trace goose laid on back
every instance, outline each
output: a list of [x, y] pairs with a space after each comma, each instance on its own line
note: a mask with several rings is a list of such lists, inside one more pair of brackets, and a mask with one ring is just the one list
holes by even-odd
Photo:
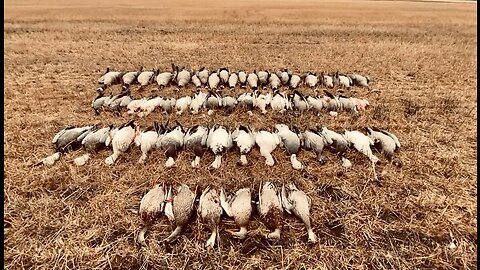
[[207, 93], [201, 91], [197, 91], [199, 92], [195, 93], [193, 99], [192, 99], [190, 104], [189, 107], [192, 114], [198, 114], [200, 109], [202, 109], [207, 99]]
[[322, 153], [325, 146], [334, 142], [331, 139], [329, 140], [322, 134], [320, 129], [316, 128], [318, 130], [308, 129], [301, 133], [299, 137], [300, 137], [303, 142], [303, 144], [304, 148], [308, 150], [312, 150], [316, 155], [317, 160], [321, 163], [319, 164], [324, 164], [325, 162], [322, 157]]
[[398, 151], [401, 145], [397, 137], [392, 133], [373, 127], [367, 127], [366, 130], [367, 136], [373, 140], [375, 149], [376, 149], [380, 152], [383, 152], [389, 161], [392, 161], [393, 164], [397, 166], [402, 166], [400, 159], [394, 157], [395, 152]]
[[222, 100], [222, 98], [217, 92], [209, 91], [206, 97], [205, 106], [208, 110], [209, 109], [208, 115], [214, 114], [213, 113], [214, 110], [219, 108], [223, 105]]
[[300, 76], [295, 74], [291, 75], [289, 82], [289, 88], [291, 89], [295, 89], [300, 85], [302, 80]]
[[137, 80], [140, 85], [139, 91], [143, 89], [151, 83], [153, 82], [153, 81], [156, 77], [159, 71], [158, 68], [155, 72], [155, 69], [150, 70], [152, 71], [144, 71], [139, 74], [137, 78]]
[[375, 163], [379, 161], [379, 160], [373, 153], [370, 147], [374, 145], [374, 144], [373, 140], [364, 134], [358, 131], [351, 131], [345, 130], [343, 135], [346, 140], [358, 151], [368, 157], [372, 163]]
[[146, 246], [145, 238], [145, 234], [148, 230], [155, 222], [162, 215], [166, 197], [164, 186], [157, 183], [153, 188], [146, 193], [141, 200], [138, 213], [143, 223], [143, 226], [137, 237], [137, 242], [142, 246]]
[[135, 83], [136, 80], [138, 76], [143, 70], [143, 66], [141, 66], [138, 71], [133, 71], [125, 73], [122, 77], [123, 84], [122, 86], [122, 90], [124, 91], [128, 89], [131, 84]]
[[284, 86], [288, 86], [289, 85], [290, 77], [292, 76], [292, 72], [286, 68], [285, 68], [282, 70], [277, 72], [277, 76], [281, 79], [281, 81]]
[[239, 105], [247, 108], [247, 112], [250, 115], [254, 114], [252, 112], [255, 106], [255, 98], [254, 93], [250, 92], [245, 92], [247, 93], [243, 93], [237, 98], [238, 104]]
[[305, 225], [308, 235], [308, 243], [317, 243], [317, 238], [312, 228], [310, 221], [310, 216], [311, 200], [306, 193], [298, 189], [295, 184], [291, 183], [285, 189], [285, 185], [282, 186], [281, 200], [283, 207], [287, 213], [292, 214], [292, 213], [302, 221]]
[[297, 159], [297, 155], [300, 148], [301, 144], [300, 138], [298, 137], [297, 132], [292, 131], [287, 125], [283, 124], [276, 124], [275, 127], [277, 135], [278, 135], [290, 156], [290, 160], [293, 168], [299, 170], [303, 168], [303, 166]]
[[224, 88], [228, 83], [230, 72], [228, 69], [229, 68], [219, 68], [217, 72], [219, 76], [221, 85], [221, 88]]
[[134, 114], [140, 109], [143, 103], [147, 102], [148, 98], [144, 97], [144, 98], [132, 100], [127, 106], [127, 112], [129, 115]]
[[109, 86], [121, 83], [122, 77], [124, 73], [119, 71], [109, 71], [103, 75], [103, 81], [101, 89], [104, 90]]
[[319, 116], [323, 108], [323, 101], [321, 97], [316, 97], [308, 96], [306, 99], [307, 102], [309, 107], [314, 109], [317, 113], [317, 116]]
[[196, 196], [196, 188], [193, 193], [188, 186], [182, 183], [177, 189], [176, 195], [173, 195], [170, 189], [167, 195], [166, 203], [165, 208], [165, 213], [168, 218], [175, 223], [176, 229], [164, 240], [167, 242], [172, 242], [177, 239], [178, 236], [180, 236], [184, 228], [187, 224], [193, 212], [194, 204]]
[[196, 89], [200, 89], [202, 87], [202, 83], [201, 81], [196, 74], [193, 74], [191, 78], [192, 83], [193, 83], [196, 88]]
[[208, 128], [202, 126], [196, 125], [188, 129], [184, 137], [184, 147], [194, 152], [195, 157], [191, 164], [195, 168], [199, 166], [201, 158], [205, 152], [206, 148], [208, 133]]
[[260, 185], [259, 194], [259, 199], [257, 209], [260, 216], [263, 222], [269, 230], [274, 231], [266, 235], [266, 239], [276, 240], [280, 239], [282, 229], [283, 225], [283, 210], [280, 195], [275, 185], [271, 182], [267, 182], [263, 185]]
[[64, 153], [71, 150], [75, 150], [81, 147], [81, 142], [85, 136], [89, 133], [93, 126], [86, 126], [77, 128], [72, 126], [68, 126], [63, 129], [56, 134], [50, 143], [54, 144], [55, 150], [57, 152]]
[[243, 239], [247, 236], [248, 226], [252, 211], [251, 196], [251, 192], [249, 188], [244, 188], [240, 189], [232, 196], [227, 196], [223, 187], [220, 192], [220, 201], [222, 208], [229, 217], [233, 218], [236, 224], [240, 229], [238, 232], [236, 232], [229, 230], [225, 230], [234, 236]]
[[281, 113], [284, 113], [287, 109], [291, 109], [291, 103], [288, 98], [286, 93], [282, 93], [277, 90], [275, 90], [273, 94], [273, 97], [270, 103], [270, 107], [271, 107], [273, 111], [277, 111]]
[[328, 75], [323, 75], [323, 82], [324, 86], [325, 86], [329, 88], [333, 88], [334, 86], [333, 81], [333, 77]]
[[105, 102], [110, 99], [110, 96], [104, 96], [103, 92], [100, 92], [95, 98], [92, 102], [91, 106], [95, 113], [95, 115], [99, 115], [100, 114], [100, 110]]
[[177, 99], [175, 104], [176, 114], [178, 115], [182, 115], [184, 111], [187, 111], [192, 101], [192, 99], [190, 96], [187, 96]]
[[136, 125], [134, 120], [130, 120], [130, 121], [122, 125], [117, 128], [110, 130], [108, 138], [105, 142], [106, 146], [112, 145], [113, 154], [105, 159], [105, 163], [109, 165], [113, 165], [121, 154], [128, 150], [130, 146], [133, 142], [135, 137], [135, 133]]
[[207, 139], [207, 144], [208, 148], [212, 151], [215, 156], [215, 159], [211, 165], [214, 169], [218, 169], [220, 167], [222, 160], [222, 154], [232, 147], [233, 141], [232, 143], [232, 138], [230, 133], [225, 127], [221, 126], [215, 126], [210, 129]]
[[206, 243], [206, 248], [213, 248], [215, 244], [216, 240], [219, 235], [219, 228], [222, 211], [222, 209], [218, 192], [214, 188], [207, 187], [202, 193], [200, 197], [198, 211], [202, 220], [205, 224], [210, 230], [211, 234], [209, 238]]
[[235, 88], [239, 80], [239, 78], [237, 74], [238, 73], [232, 72], [229, 77], [228, 82], [229, 87], [232, 91]]
[[246, 88], [247, 80], [247, 73], [244, 71], [239, 71], [238, 74], [238, 79], [240, 84], [242, 88]]
[[272, 96], [270, 92], [269, 92], [266, 94], [258, 94], [258, 90], [255, 90], [254, 94], [255, 98], [255, 102], [254, 103], [256, 107], [260, 109], [261, 113], [262, 114], [266, 114], [267, 112], [266, 108], [270, 103], [272, 99]]
[[109, 135], [110, 130], [114, 127], [111, 124], [110, 126], [102, 128], [95, 128], [90, 131], [83, 139], [81, 143], [84, 149], [89, 153], [96, 153], [106, 147], [105, 143]]
[[134, 142], [136, 146], [140, 147], [142, 154], [138, 161], [139, 165], [145, 163], [148, 154], [152, 149], [156, 147], [157, 142], [159, 134], [163, 131], [158, 123], [154, 121], [153, 127], [150, 127], [142, 131], [137, 127], [135, 131], [135, 137]]
[[248, 74], [247, 79], [248, 86], [253, 90], [256, 90], [258, 86], [258, 77], [255, 70], [253, 72]]
[[310, 109], [309, 103], [308, 102], [304, 95], [300, 92], [296, 90], [294, 90], [292, 99], [293, 107], [301, 113], [303, 114], [303, 112]]
[[259, 71], [256, 73], [258, 78], [258, 83], [261, 88], [266, 89], [267, 84], [268, 86], [269, 80], [268, 81], [270, 74], [268, 71]]
[[232, 138], [233, 142], [240, 152], [240, 158], [239, 162], [236, 163], [239, 165], [247, 165], [248, 163], [246, 156], [252, 149], [255, 145], [255, 138], [252, 131], [249, 129], [251, 128], [241, 125], [232, 133]]
[[277, 90], [280, 86], [281, 88], [282, 83], [280, 79], [276, 73], [271, 73], [268, 79], [269, 84], [272, 90]]
[[274, 161], [273, 157], [271, 154], [280, 143], [281, 141], [280, 137], [275, 133], [272, 133], [265, 130], [261, 130], [257, 132], [254, 132], [255, 142], [258, 146], [260, 150], [260, 154], [265, 158], [265, 164], [269, 166], [273, 166], [275, 162]]
[[316, 87], [319, 80], [316, 74], [314, 73], [308, 72], [304, 80], [306, 85], [312, 89]]
[[176, 82], [178, 87], [181, 88], [185, 87], [191, 80], [192, 73], [183, 67], [179, 69], [177, 66], [177, 71]]
[[173, 72], [166, 71], [160, 73], [156, 76], [156, 80], [158, 87], [159, 90], [167, 86], [172, 82], [173, 78]]
[[208, 83], [209, 74], [209, 70], [204, 67], [201, 68], [201, 69], [196, 72], [196, 74], [204, 86], [205, 85]]
[[214, 90], [216, 91], [220, 83], [220, 78], [217, 72], [213, 72], [209, 75], [208, 80], [208, 85], [209, 89]]
[[238, 103], [237, 99], [231, 96], [224, 96], [222, 99], [222, 106], [223, 106], [226, 113], [228, 114], [232, 112], [234, 112], [233, 111]]
[[168, 127], [168, 120], [167, 123], [162, 129], [164, 130], [162, 134], [158, 137], [157, 141], [156, 146], [164, 150], [166, 158], [165, 167], [170, 168], [175, 164], [175, 159], [179, 151], [183, 148], [184, 136], [184, 130], [180, 123], [176, 121], [176, 125], [170, 129]]

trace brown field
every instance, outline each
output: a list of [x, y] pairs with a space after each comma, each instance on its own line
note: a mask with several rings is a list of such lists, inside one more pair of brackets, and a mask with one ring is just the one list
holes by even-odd
[[[63, 1], [10, 0], [5, 2], [4, 37], [4, 152], [4, 263], [6, 269], [153, 269], [214, 269], [476, 269], [477, 257], [477, 163], [476, 104], [477, 64], [476, 3], [357, 1], [332, 2], [307, 0], [300, 3], [282, 0], [202, 1], [121, 1], [89, 0], [66, 6]], [[167, 115], [171, 120], [179, 119], [184, 125], [222, 123], [231, 126], [242, 123], [257, 127], [270, 127], [279, 122], [295, 123], [302, 129], [320, 124], [339, 130], [377, 126], [395, 133], [403, 145], [398, 155], [405, 164], [401, 169], [389, 164], [382, 166], [383, 178], [374, 181], [370, 163], [352, 150], [349, 155], [355, 166], [345, 174], [332, 153], [324, 153], [327, 163], [319, 166], [311, 152], [302, 151], [298, 157], [308, 167], [301, 173], [292, 169], [285, 150], [274, 150], [276, 165], [268, 169], [257, 149], [250, 154], [251, 166], [236, 167], [238, 152], [229, 152], [220, 169], [212, 172], [206, 168], [213, 159], [211, 152], [203, 156], [201, 169], [190, 168], [191, 153], [181, 152], [175, 168], [164, 170], [164, 154], [155, 149], [145, 165], [136, 164], [141, 152], [136, 148], [120, 158], [115, 167], [103, 164], [110, 151], [102, 152], [92, 158], [86, 166], [76, 167], [72, 162], [82, 151], [70, 152], [51, 167], [33, 167], [29, 165], [52, 153], [51, 139], [63, 126], [72, 125], [123, 123], [128, 116], [119, 118], [106, 113], [96, 117], [90, 107], [98, 78], [107, 66], [117, 69], [134, 70], [138, 67], [168, 69], [172, 62], [194, 68], [227, 66], [236, 69], [274, 69], [287, 66], [296, 71], [338, 71], [368, 74], [372, 79], [371, 86], [383, 92], [371, 93], [355, 87], [352, 95], [368, 98], [372, 106], [369, 111], [355, 116], [341, 112], [338, 117], [290, 114], [286, 117], [270, 114], [262, 117], [257, 111], [251, 119], [241, 109], [228, 116], [218, 112], [215, 116]], [[268, 179], [278, 183], [293, 181], [312, 198], [312, 219], [319, 243], [307, 246], [304, 225], [292, 217], [286, 219], [280, 243], [269, 243], [259, 237], [267, 230], [255, 214], [250, 224], [251, 236], [243, 241], [233, 239], [223, 230], [235, 227], [230, 219], [222, 219], [221, 248], [208, 252], [203, 247], [209, 233], [197, 218], [171, 247], [160, 243], [172, 230], [167, 218], [162, 218], [147, 235], [148, 248], [142, 250], [134, 243], [142, 221], [126, 209], [137, 208], [142, 196], [156, 181], [181, 182], [201, 188], [211, 184], [232, 190], [247, 186], [257, 191], [260, 181]], [[153, 120], [166, 121], [167, 116], [155, 111], [148, 118], [137, 121], [142, 126], [150, 125]], [[155, 90], [152, 85], [145, 93]]]

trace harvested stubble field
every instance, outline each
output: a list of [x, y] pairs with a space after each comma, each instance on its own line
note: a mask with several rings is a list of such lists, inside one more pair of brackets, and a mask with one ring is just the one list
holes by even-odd
[[[4, 136], [4, 262], [7, 269], [33, 268], [44, 269], [138, 269], [196, 268], [255, 269], [277, 268], [294, 269], [476, 269], [477, 234], [476, 103], [477, 64], [476, 3], [447, 3], [368, 1], [337, 2], [307, 1], [296, 3], [285, 1], [143, 1], [74, 1], [67, 5], [60, 1], [47, 0], [43, 2], [10, 0], [5, 2], [4, 37], [4, 114]], [[395, 133], [403, 144], [398, 155], [405, 166], [397, 168], [390, 164], [382, 166], [383, 178], [374, 180], [368, 159], [352, 151], [350, 155], [354, 167], [345, 174], [334, 155], [325, 152], [326, 165], [315, 162], [313, 153], [302, 151], [298, 157], [308, 167], [303, 172], [293, 171], [284, 149], [274, 150], [275, 166], [267, 169], [257, 149], [248, 158], [255, 163], [245, 167], [236, 167], [238, 153], [231, 151], [219, 170], [209, 171], [206, 166], [214, 159], [211, 153], [206, 154], [199, 169], [190, 168], [191, 153], [181, 152], [175, 168], [164, 170], [164, 154], [155, 149], [145, 166], [136, 164], [141, 152], [136, 148], [120, 158], [113, 168], [103, 163], [110, 151], [100, 152], [83, 167], [76, 167], [71, 161], [82, 151], [67, 154], [51, 167], [28, 167], [53, 152], [50, 142], [54, 134], [67, 125], [118, 124], [127, 121], [127, 115], [119, 118], [106, 113], [96, 117], [89, 105], [95, 95], [96, 81], [107, 66], [117, 69], [134, 70], [138, 67], [168, 69], [172, 62], [194, 68], [227, 66], [234, 69], [273, 69], [287, 66], [296, 71], [344, 71], [369, 75], [378, 94], [354, 87], [354, 96], [369, 98], [371, 110], [355, 116], [344, 112], [334, 119], [327, 114], [317, 117], [310, 113], [300, 116], [260, 115], [258, 111], [250, 118], [240, 109], [229, 116], [218, 112], [213, 117], [169, 114], [171, 120], [178, 119], [187, 126], [197, 123], [223, 123], [232, 127], [240, 123], [258, 127], [272, 126], [278, 122], [295, 123], [302, 129], [320, 124], [339, 130], [377, 126]], [[160, 243], [173, 229], [164, 217], [147, 234], [148, 249], [141, 249], [134, 243], [142, 221], [126, 209], [138, 208], [142, 195], [157, 182], [182, 182], [203, 188], [210, 184], [233, 190], [246, 186], [258, 191], [259, 181], [268, 179], [279, 183], [292, 180], [312, 198], [311, 216], [319, 241], [314, 245], [307, 245], [304, 224], [290, 216], [286, 220], [281, 242], [269, 244], [258, 236], [267, 230], [255, 214], [250, 224], [252, 236], [243, 241], [234, 240], [222, 230], [236, 226], [230, 219], [222, 219], [220, 248], [208, 253], [204, 247], [208, 232], [196, 218], [178, 241], [169, 247]], [[166, 121], [167, 116], [155, 111], [148, 118], [137, 121], [142, 126], [150, 125], [153, 120]], [[152, 86], [144, 91], [148, 94], [156, 88]]]

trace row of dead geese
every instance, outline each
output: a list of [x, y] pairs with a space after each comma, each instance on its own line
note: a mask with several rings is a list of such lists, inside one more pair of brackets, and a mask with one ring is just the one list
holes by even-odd
[[344, 74], [337, 72], [330, 74], [311, 72], [296, 74], [287, 68], [275, 71], [266, 70], [262, 70], [250, 72], [242, 70], [237, 71], [233, 71], [225, 67], [214, 70], [209, 70], [204, 67], [196, 71], [172, 64], [172, 71], [167, 70], [162, 72], [158, 69], [147, 70], [143, 70], [143, 67], [136, 71], [122, 72], [124, 71], [113, 71], [107, 68], [104, 74], [98, 79], [99, 88], [96, 90], [102, 92], [108, 87], [115, 84], [122, 84], [122, 89], [127, 89], [133, 84], [139, 84], [139, 91], [151, 84], [157, 83], [159, 89], [169, 86], [174, 85], [179, 89], [185, 87], [191, 83], [198, 89], [203, 87], [215, 90], [226, 88], [232, 89], [239, 85], [244, 88], [248, 87], [254, 90], [258, 88], [267, 88], [267, 85], [273, 90], [283, 87], [294, 89], [303, 84], [311, 88], [315, 88], [321, 86], [333, 88], [340, 87], [349, 89], [352, 86], [356, 86], [369, 88], [370, 77], [354, 73]]
[[[264, 236], [270, 240], [280, 240], [284, 218], [284, 211], [297, 217], [304, 223], [308, 234], [308, 243], [314, 243], [318, 241], [310, 222], [310, 216], [311, 200], [306, 193], [296, 187], [293, 183], [282, 186], [281, 191], [271, 182], [267, 182], [259, 186], [258, 202], [253, 202], [250, 188], [239, 189], [235, 194], [227, 195], [222, 187], [219, 192], [210, 186], [203, 190], [198, 202], [197, 212], [203, 222], [212, 233], [206, 242], [206, 248], [213, 248], [220, 233], [221, 216], [223, 212], [229, 217], [233, 218], [240, 231], [226, 230], [234, 237], [244, 239], [248, 232], [248, 224], [253, 211], [252, 202], [255, 204], [260, 217], [268, 229], [272, 231]], [[138, 213], [144, 225], [137, 237], [137, 242], [146, 247], [145, 233], [164, 213], [175, 226], [175, 230], [164, 240], [170, 243], [177, 239], [187, 225], [193, 213], [197, 195], [197, 188], [193, 191], [185, 184], [178, 185], [174, 195], [171, 186], [168, 188], [161, 184], [157, 184], [144, 195], [140, 203]]]
[[256, 91], [243, 93], [237, 97], [226, 95], [211, 91], [206, 92], [198, 91], [191, 96], [182, 97], [178, 99], [158, 96], [147, 97], [135, 99], [129, 95], [128, 90], [115, 95], [105, 96], [101, 92], [92, 102], [92, 107], [97, 116], [101, 110], [112, 111], [118, 113], [123, 110], [127, 110], [128, 114], [136, 114], [140, 117], [146, 117], [158, 108], [167, 114], [173, 110], [179, 115], [186, 111], [190, 111], [193, 114], [197, 114], [203, 109], [207, 109], [209, 115], [213, 114], [214, 110], [222, 108], [227, 112], [232, 112], [238, 106], [246, 108], [249, 115], [257, 107], [263, 115], [267, 112], [268, 107], [274, 112], [283, 113], [288, 110], [295, 110], [301, 113], [310, 110], [314, 110], [319, 116], [321, 111], [326, 111], [334, 116], [340, 111], [344, 111], [356, 113], [367, 109], [370, 104], [367, 100], [354, 97], [348, 97], [341, 95], [337, 96], [325, 90], [325, 96], [306, 96], [299, 91], [295, 90], [290, 94], [276, 90], [272, 92], [264, 93]]
[[338, 133], [325, 127], [318, 126], [301, 132], [297, 127], [277, 123], [271, 131], [266, 129], [254, 130], [246, 126], [238, 126], [233, 132], [224, 126], [216, 125], [211, 127], [196, 125], [186, 130], [177, 120], [173, 126], [169, 126], [169, 121], [165, 125], [154, 122], [153, 126], [142, 129], [132, 120], [117, 127], [110, 126], [101, 128], [95, 126], [73, 127], [66, 127], [55, 135], [52, 141], [57, 152], [39, 162], [50, 165], [60, 158], [60, 153], [83, 147], [87, 153], [75, 159], [75, 163], [80, 166], [85, 164], [90, 159], [90, 154], [111, 146], [113, 153], [105, 159], [105, 164], [112, 165], [133, 145], [138, 146], [142, 153], [138, 163], [144, 163], [152, 150], [156, 148], [164, 151], [166, 158], [165, 167], [172, 167], [179, 151], [186, 149], [194, 153], [195, 157], [191, 163], [192, 167], [199, 167], [201, 158], [207, 149], [211, 150], [215, 157], [210, 167], [216, 169], [220, 167], [223, 154], [234, 146], [240, 152], [240, 158], [237, 165], [248, 165], [247, 155], [257, 145], [261, 154], [265, 159], [265, 164], [272, 167], [275, 162], [271, 153], [279, 146], [285, 148], [289, 155], [291, 164], [294, 169], [303, 169], [303, 165], [297, 158], [298, 151], [302, 148], [314, 151], [319, 162], [323, 164], [322, 154], [324, 147], [328, 147], [342, 159], [342, 166], [348, 168], [352, 166], [351, 162], [344, 157], [347, 151], [351, 146], [367, 157], [372, 163], [373, 169], [379, 160], [373, 153], [371, 147], [385, 154], [387, 158], [396, 165], [401, 166], [399, 158], [394, 158], [394, 152], [399, 149], [400, 143], [397, 137], [392, 133], [372, 127], [366, 128], [366, 135], [359, 131], [350, 131], [346, 130], [342, 133]]

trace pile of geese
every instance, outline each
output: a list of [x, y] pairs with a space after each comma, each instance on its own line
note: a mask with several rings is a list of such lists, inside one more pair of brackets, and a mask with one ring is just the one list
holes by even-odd
[[[271, 232], [264, 236], [269, 240], [280, 240], [284, 219], [284, 211], [297, 217], [304, 223], [308, 234], [308, 243], [317, 243], [317, 238], [312, 228], [310, 217], [311, 200], [305, 192], [297, 188], [294, 184], [282, 185], [281, 192], [273, 182], [260, 183], [258, 198], [258, 202], [253, 202], [250, 188], [243, 188], [230, 195], [222, 188], [218, 191], [210, 186], [206, 187], [203, 191], [198, 201], [197, 212], [202, 221], [210, 231], [211, 235], [206, 242], [206, 249], [213, 248], [220, 233], [221, 216], [223, 212], [234, 220], [240, 231], [225, 230], [235, 238], [244, 239], [248, 233], [248, 224], [253, 211], [252, 203], [255, 204], [260, 217], [266, 226]], [[137, 241], [141, 246], [146, 246], [145, 233], [164, 213], [176, 228], [164, 241], [170, 243], [177, 240], [193, 215], [197, 194], [197, 188], [193, 191], [185, 184], [179, 184], [174, 195], [171, 186], [167, 188], [164, 184], [157, 184], [144, 195], [140, 203], [138, 213], [144, 225], [137, 237]]]
[[128, 150], [133, 145], [139, 147], [142, 153], [138, 163], [145, 163], [150, 152], [155, 148], [163, 150], [166, 158], [165, 167], [169, 168], [175, 165], [175, 160], [179, 152], [183, 149], [193, 152], [194, 158], [190, 165], [198, 168], [205, 151], [210, 150], [215, 157], [209, 168], [218, 169], [221, 165], [223, 155], [230, 149], [237, 149], [240, 155], [237, 165], [242, 166], [248, 164], [247, 156], [257, 145], [261, 154], [265, 159], [265, 164], [272, 167], [275, 163], [272, 153], [278, 146], [284, 147], [290, 157], [292, 167], [299, 170], [304, 168], [303, 164], [296, 158], [301, 148], [312, 151], [316, 154], [316, 158], [321, 164], [325, 163], [322, 156], [323, 148], [327, 147], [340, 158], [343, 167], [350, 168], [353, 164], [345, 157], [348, 149], [353, 148], [367, 157], [372, 162], [374, 170], [379, 158], [373, 154], [372, 148], [384, 153], [388, 160], [397, 166], [401, 166], [401, 162], [394, 154], [400, 147], [400, 143], [397, 137], [390, 132], [373, 127], [365, 128], [366, 134], [356, 130], [338, 133], [325, 127], [318, 126], [301, 131], [295, 126], [289, 126], [285, 124], [277, 124], [272, 128], [266, 128], [257, 130], [241, 125], [232, 130], [220, 125], [207, 126], [195, 125], [186, 130], [177, 120], [173, 125], [169, 125], [169, 120], [164, 125], [154, 121], [152, 126], [143, 129], [135, 123], [135, 119], [116, 127], [111, 126], [100, 128], [93, 125], [81, 127], [66, 127], [56, 134], [52, 141], [55, 147], [56, 152], [50, 156], [41, 160], [37, 165], [43, 164], [51, 165], [60, 158], [60, 154], [72, 150], [83, 148], [87, 153], [74, 159], [75, 164], [79, 166], [84, 165], [89, 159], [91, 154], [103, 149], [110, 147], [114, 152], [104, 160], [107, 165], [114, 165], [120, 156]]
[[206, 92], [198, 91], [191, 96], [186, 96], [176, 99], [172, 97], [153, 96], [134, 99], [127, 91], [114, 95], [104, 96], [102, 91], [92, 102], [92, 108], [97, 116], [101, 110], [110, 111], [119, 114], [122, 110], [126, 110], [129, 115], [137, 115], [140, 117], [146, 117], [158, 108], [165, 113], [176, 111], [176, 115], [180, 115], [187, 111], [193, 114], [197, 114], [203, 109], [208, 110], [208, 115], [212, 115], [214, 110], [223, 109], [230, 114], [237, 106], [246, 108], [248, 114], [252, 115], [252, 110], [258, 108], [262, 114], [266, 114], [269, 108], [274, 112], [284, 113], [288, 110], [293, 110], [303, 113], [309, 110], [313, 110], [318, 116], [323, 111], [329, 112], [332, 116], [336, 116], [338, 111], [344, 111], [355, 113], [366, 110], [370, 104], [367, 100], [354, 97], [349, 97], [342, 95], [335, 95], [325, 90], [325, 96], [310, 96], [302, 94], [299, 90], [295, 90], [290, 94], [276, 90], [272, 92], [264, 93], [260, 93], [258, 89], [256, 91], [243, 93], [237, 97], [234, 97], [211, 91]]
[[144, 70], [142, 66], [136, 71], [113, 71], [107, 67], [106, 71], [98, 80], [99, 87], [97, 91], [102, 92], [110, 86], [117, 84], [121, 84], [124, 90], [129, 89], [132, 84], [139, 84], [139, 92], [151, 84], [157, 84], [159, 90], [169, 86], [175, 86], [177, 90], [187, 87], [190, 83], [196, 88], [207, 88], [216, 91], [220, 91], [225, 88], [234, 89], [238, 85], [243, 88], [249, 88], [255, 90], [259, 88], [265, 89], [269, 86], [273, 91], [282, 87], [291, 89], [295, 89], [303, 85], [313, 89], [321, 86], [331, 88], [339, 87], [349, 89], [353, 86], [369, 88], [370, 77], [354, 73], [342, 74], [337, 71], [333, 73], [326, 74], [323, 72], [312, 72], [294, 73], [287, 68], [274, 71], [266, 70], [254, 70], [252, 73], [244, 70], [233, 71], [226, 67], [210, 70], [204, 67], [196, 71], [172, 64], [171, 70], [160, 71], [160, 69]]

